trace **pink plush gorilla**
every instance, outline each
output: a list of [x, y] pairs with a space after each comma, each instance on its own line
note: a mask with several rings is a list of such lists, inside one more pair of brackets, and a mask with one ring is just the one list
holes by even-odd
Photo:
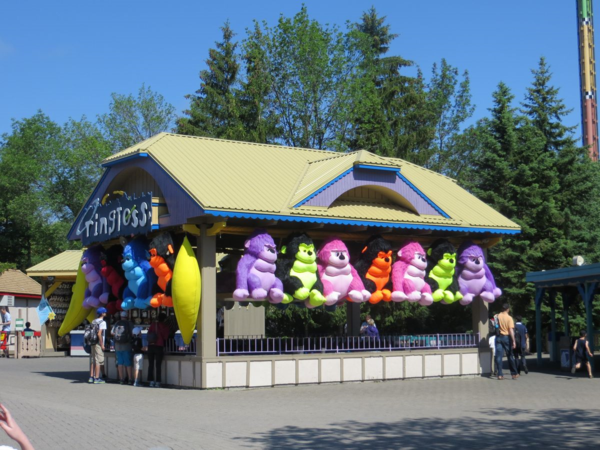
[[277, 256], [277, 251], [275, 243], [272, 237], [264, 229], [257, 229], [245, 242], [245, 252], [238, 264], [236, 275], [236, 289], [233, 294], [234, 299], [240, 301], [247, 299], [249, 297], [253, 300], [267, 300], [272, 303], [277, 304], [283, 300], [283, 285], [281, 280], [275, 276]]
[[366, 290], [362, 281], [355, 269], [350, 263], [349, 252], [346, 246], [341, 240], [334, 238], [329, 238], [322, 245], [317, 254], [317, 264], [318, 270], [323, 286], [323, 293], [326, 298], [325, 304], [329, 306], [334, 305], [348, 298], [352, 302], [363, 302], [368, 301], [371, 296], [370, 292]]
[[501, 289], [496, 286], [494, 278], [485, 260], [483, 251], [480, 247], [467, 240], [458, 250], [458, 261], [456, 267], [456, 273], [460, 290], [463, 297], [460, 301], [460, 304], [467, 305], [471, 303], [476, 296], [480, 296], [484, 301], [490, 303], [495, 301], [502, 293]]
[[407, 300], [411, 302], [418, 302], [424, 306], [430, 306], [433, 302], [432, 292], [428, 283], [425, 282], [427, 263], [426, 253], [422, 247], [418, 242], [408, 241], [398, 250], [397, 259], [392, 268], [392, 281], [394, 290], [391, 297], [392, 301], [399, 302]]

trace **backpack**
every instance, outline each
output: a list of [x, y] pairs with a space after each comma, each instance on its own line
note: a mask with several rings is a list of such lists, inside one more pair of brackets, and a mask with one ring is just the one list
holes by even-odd
[[113, 336], [115, 343], [127, 343], [131, 342], [132, 332], [131, 334], [130, 324], [126, 321], [119, 321], [115, 326]]
[[514, 330], [515, 350], [520, 351], [521, 349], [521, 345], [522, 341], [521, 338], [521, 334], [518, 328], [518, 327], [515, 326]]
[[100, 325], [95, 320], [90, 324], [86, 325], [84, 333], [84, 343], [88, 345], [94, 345], [99, 343], [99, 339], [98, 335], [100, 330]]
[[495, 334], [497, 337], [502, 335], [501, 334], [499, 324], [498, 315], [497, 313], [494, 317], [494, 326]]

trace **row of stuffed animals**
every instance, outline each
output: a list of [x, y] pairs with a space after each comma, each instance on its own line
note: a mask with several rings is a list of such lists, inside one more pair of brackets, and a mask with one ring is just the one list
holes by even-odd
[[105, 305], [110, 315], [122, 310], [156, 308], [160, 306], [172, 307], [171, 281], [175, 262], [174, 251], [175, 244], [170, 233], [166, 232], [158, 235], [150, 241], [141, 235], [130, 241], [122, 238], [121, 245], [114, 245], [105, 250], [101, 245], [91, 247], [84, 251], [81, 267], [88, 285], [84, 295], [83, 307], [89, 309]]
[[379, 236], [372, 236], [366, 243], [357, 261], [352, 266], [348, 249], [341, 240], [334, 237], [327, 239], [318, 250], [309, 236], [303, 233], [294, 233], [285, 239], [279, 253], [272, 237], [264, 230], [258, 229], [246, 240], [244, 253], [237, 266], [234, 299], [240, 301], [259, 301], [266, 300], [274, 304], [289, 303], [295, 300], [303, 301], [308, 308], [341, 304], [345, 301], [378, 303], [383, 300], [397, 302], [408, 301], [427, 306], [435, 302], [450, 304], [458, 301], [463, 305], [470, 304], [477, 295], [487, 302], [493, 302], [501, 293], [485, 260], [483, 250], [471, 242], [466, 242], [457, 250], [448, 240], [440, 239], [434, 242], [426, 252], [418, 242], [410, 241], [403, 244], [397, 252], [396, 262], [393, 262], [393, 251], [390, 242]]

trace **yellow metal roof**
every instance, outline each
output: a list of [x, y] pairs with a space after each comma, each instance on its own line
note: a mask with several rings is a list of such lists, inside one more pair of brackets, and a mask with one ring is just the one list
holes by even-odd
[[10, 294], [14, 294], [15, 296], [24, 295], [41, 295], [41, 285], [31, 278], [19, 270], [13, 269], [6, 269], [0, 276], [0, 292]]
[[[108, 158], [103, 162], [112, 164], [137, 153], [145, 153], [154, 160], [205, 210], [281, 216], [291, 216], [386, 222], [396, 222], [469, 228], [480, 228], [518, 231], [520, 227], [500, 214], [457, 185], [454, 180], [403, 160], [382, 157], [363, 150], [343, 154], [327, 151], [242, 142], [161, 133]], [[401, 174], [450, 217], [420, 215], [389, 205], [376, 206], [357, 202], [336, 202], [329, 208], [316, 208], [294, 207], [299, 202], [328, 184], [356, 164], [372, 165], [399, 168]]]
[[77, 273], [81, 259], [83, 254], [83, 250], [67, 250], [38, 264], [27, 269], [27, 274], [31, 276], [48, 277], [46, 276], [65, 277], [75, 277]]

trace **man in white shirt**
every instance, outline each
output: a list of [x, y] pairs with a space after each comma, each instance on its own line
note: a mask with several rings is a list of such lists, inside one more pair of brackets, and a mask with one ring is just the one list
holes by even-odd
[[8, 335], [11, 329], [11, 317], [6, 307], [0, 307], [1, 331], [6, 334], [4, 337], [6, 340], [4, 352], [4, 356], [8, 358], [9, 356], [8, 339]]

